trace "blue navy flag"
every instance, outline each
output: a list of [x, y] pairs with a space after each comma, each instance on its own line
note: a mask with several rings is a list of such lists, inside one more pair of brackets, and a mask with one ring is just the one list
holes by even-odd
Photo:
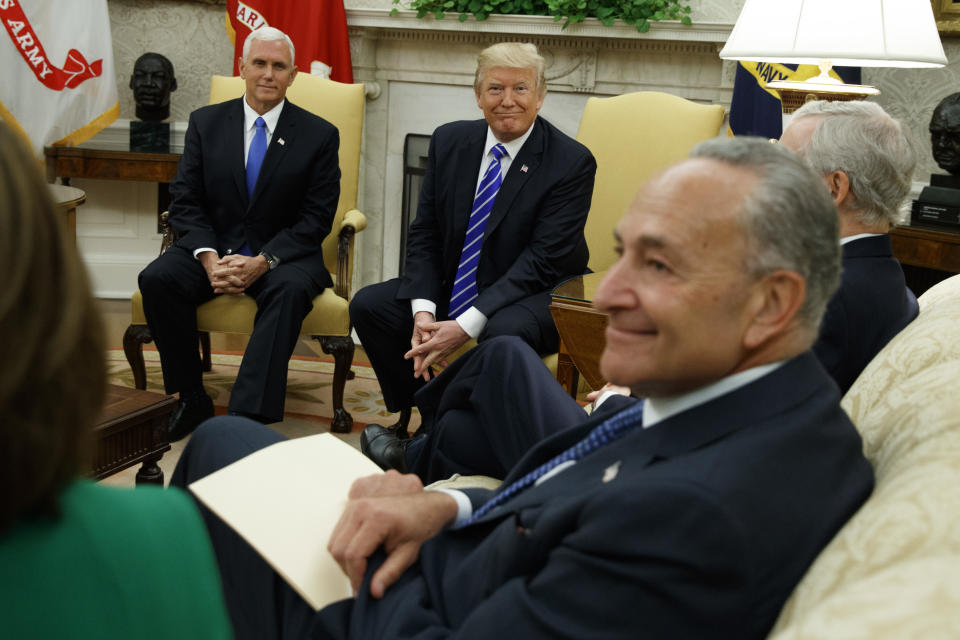
[[[774, 63], [740, 61], [737, 67], [729, 119], [730, 128], [733, 135], [754, 135], [769, 138], [779, 138], [782, 132], [782, 111], [779, 97], [775, 90], [767, 88], [767, 83], [783, 80], [805, 80], [819, 74], [819, 68], [813, 65], [793, 65]], [[860, 84], [861, 71], [859, 67], [834, 67], [829, 74], [851, 84]]]

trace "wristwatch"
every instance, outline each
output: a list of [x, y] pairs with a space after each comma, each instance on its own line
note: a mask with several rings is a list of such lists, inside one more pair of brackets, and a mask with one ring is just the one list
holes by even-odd
[[274, 270], [279, 263], [279, 259], [274, 256], [261, 251], [259, 254], [260, 256], [264, 257], [268, 265], [268, 270]]

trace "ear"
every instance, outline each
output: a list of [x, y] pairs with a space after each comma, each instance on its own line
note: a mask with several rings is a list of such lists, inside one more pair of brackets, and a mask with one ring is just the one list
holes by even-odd
[[171, 77], [170, 88], [169, 87], [170, 92], [176, 91], [178, 86], [177, 82], [175, 77]]
[[744, 348], [753, 350], [787, 331], [794, 320], [805, 299], [806, 291], [805, 279], [798, 272], [787, 270], [776, 270], [755, 284], [753, 293], [747, 307], [748, 325], [743, 337]]
[[241, 78], [245, 78], [244, 69], [243, 59], [242, 57], [238, 57], [238, 64], [239, 74]]
[[852, 197], [852, 193], [850, 190], [850, 184], [848, 175], [843, 170], [836, 170], [824, 176], [832, 198], [838, 209], [846, 206], [845, 201], [848, 197]]
[[291, 67], [291, 71], [288, 84], [288, 88], [292, 84], [297, 74], [298, 70], [295, 64]]

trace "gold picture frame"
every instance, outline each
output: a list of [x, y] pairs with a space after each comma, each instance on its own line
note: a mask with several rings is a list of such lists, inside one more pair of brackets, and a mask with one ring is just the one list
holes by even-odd
[[960, 0], [931, 0], [934, 15], [939, 33], [946, 35], [960, 35]]

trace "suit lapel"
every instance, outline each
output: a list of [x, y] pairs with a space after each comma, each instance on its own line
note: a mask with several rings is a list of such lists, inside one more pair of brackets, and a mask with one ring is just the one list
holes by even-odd
[[282, 110], [265, 155], [264, 159], [248, 208], [248, 212], [255, 204], [269, 182], [272, 174], [283, 160], [295, 141], [295, 122], [296, 118], [293, 112], [292, 105], [288, 99]]
[[[789, 361], [768, 375], [726, 394], [673, 416], [647, 429], [637, 428], [623, 436], [622, 440], [596, 451], [556, 477], [536, 487], [530, 488], [491, 512], [483, 521], [502, 517], [505, 513], [543, 502], [550, 497], [580, 493], [585, 482], [604, 482], [603, 477], [610, 464], [618, 462], [633, 471], [644, 468], [656, 460], [677, 457], [726, 437], [745, 427], [778, 420], [780, 415], [807, 401], [813, 395], [835, 386], [824, 383], [829, 377], [812, 352], [808, 351]], [[505, 486], [560, 453], [588, 435], [591, 430], [610, 415], [591, 419], [544, 440], [523, 458], [504, 482]]]
[[486, 121], [478, 121], [476, 131], [461, 141], [455, 154], [453, 168], [456, 178], [454, 197], [453, 238], [457, 246], [455, 259], [459, 261], [460, 253], [473, 205], [484, 145], [486, 138]]
[[242, 103], [243, 97], [235, 101], [235, 108], [231, 109], [228, 115], [226, 124], [228, 131], [226, 138], [227, 146], [225, 153], [237, 188], [240, 193], [242, 203], [248, 203], [249, 197], [247, 192], [244, 151], [245, 134], [244, 127], [244, 112]]
[[512, 161], [509, 172], [504, 177], [500, 190], [496, 198], [485, 232], [485, 238], [490, 236], [506, 215], [515, 199], [526, 182], [536, 171], [542, 160], [544, 140], [544, 128], [538, 117], [533, 126], [534, 130], [516, 157]]

